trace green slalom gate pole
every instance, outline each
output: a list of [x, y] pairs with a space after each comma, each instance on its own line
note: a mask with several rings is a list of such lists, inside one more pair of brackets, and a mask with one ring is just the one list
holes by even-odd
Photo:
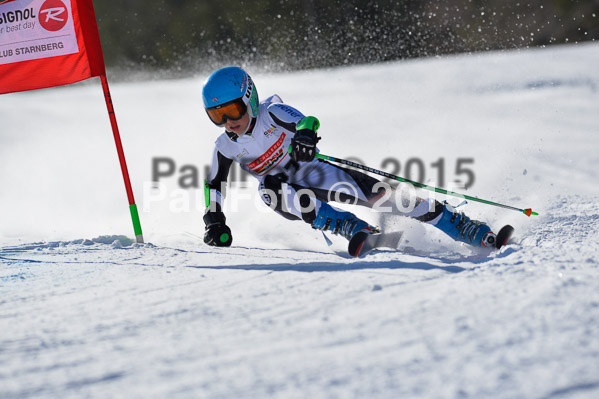
[[[416, 187], [443, 194], [457, 197], [494, 206], [521, 212], [527, 216], [538, 215], [538, 212], [533, 212], [531, 208], [523, 209], [482, 199], [459, 193], [431, 186], [400, 177], [389, 173], [366, 166], [350, 161], [317, 153], [315, 157], [319, 159], [342, 164], [349, 166], [402, 182], [411, 184]], [[291, 148], [290, 146], [289, 152], [291, 152]]]

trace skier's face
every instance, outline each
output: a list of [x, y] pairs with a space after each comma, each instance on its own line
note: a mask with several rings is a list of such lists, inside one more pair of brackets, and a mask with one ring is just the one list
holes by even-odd
[[245, 112], [242, 118], [237, 120], [227, 120], [224, 126], [227, 131], [235, 134], [239, 136], [244, 135], [247, 131], [249, 127], [250, 123], [250, 119], [249, 112]]

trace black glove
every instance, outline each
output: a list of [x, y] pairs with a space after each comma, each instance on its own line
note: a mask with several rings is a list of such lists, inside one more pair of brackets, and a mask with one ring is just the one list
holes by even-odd
[[230, 228], [225, 224], [226, 220], [224, 213], [221, 211], [210, 211], [208, 208], [203, 218], [206, 225], [204, 237], [204, 242], [209, 245], [214, 246], [230, 246], [232, 242], [232, 236]]
[[314, 117], [306, 117], [298, 122], [296, 129], [297, 129], [295, 134], [291, 141], [291, 158], [297, 162], [309, 162], [315, 159], [316, 152], [316, 145], [320, 139], [317, 135], [316, 132], [320, 125], [318, 119]]

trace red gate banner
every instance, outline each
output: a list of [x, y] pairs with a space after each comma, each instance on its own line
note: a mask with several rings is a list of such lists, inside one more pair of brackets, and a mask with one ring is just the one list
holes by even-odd
[[98, 76], [100, 77], [129, 202], [131, 215], [137, 242], [144, 243], [137, 208], [135, 202], [107, 80], [104, 62], [92, 0], [0, 0], [0, 94], [53, 87], [72, 83]]
[[96, 76], [105, 76], [105, 67], [92, 0], [0, 0], [0, 94], [51, 87], [73, 83]]

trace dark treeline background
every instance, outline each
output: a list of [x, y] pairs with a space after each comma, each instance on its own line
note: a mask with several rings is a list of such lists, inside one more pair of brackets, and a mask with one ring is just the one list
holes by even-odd
[[95, 0], [95, 8], [108, 67], [152, 71], [158, 70], [170, 76], [182, 75], [208, 70], [228, 63], [278, 71], [374, 62], [454, 53], [516, 48], [587, 41], [599, 39], [599, 0], [394, 0], [267, 0], [245, 1], [219, 0], [140, 0], [101, 1]]

